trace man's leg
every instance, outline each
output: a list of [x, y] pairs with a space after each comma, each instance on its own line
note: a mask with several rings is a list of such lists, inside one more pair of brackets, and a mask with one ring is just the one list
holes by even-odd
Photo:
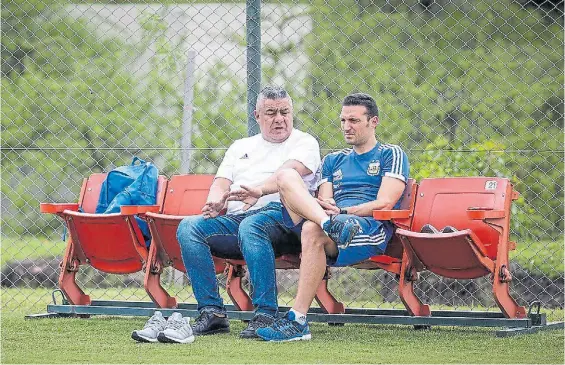
[[256, 315], [247, 328], [239, 336], [246, 338], [256, 338], [255, 329], [271, 325], [278, 312], [276, 279], [275, 274], [275, 258], [283, 254], [300, 253], [300, 243], [297, 236], [283, 225], [282, 208], [281, 203], [271, 203], [255, 214], [247, 217], [241, 222], [239, 230], [239, 242], [248, 268], [253, 289], [252, 297]]
[[344, 242], [347, 246], [358, 232], [359, 226], [353, 221], [334, 221], [335, 215], [330, 217], [317, 201], [310, 193], [307, 189], [301, 177], [296, 170], [290, 169], [284, 169], [277, 172], [277, 183], [279, 190], [281, 199], [294, 223], [298, 223], [303, 218], [313, 222], [319, 224], [323, 231], [335, 242]]
[[233, 246], [235, 251], [239, 252], [237, 245], [237, 232], [239, 224], [242, 218], [237, 216], [228, 215], [209, 219], [205, 219], [201, 216], [193, 216], [187, 217], [181, 222], [177, 231], [177, 238], [180, 244], [183, 261], [192, 284], [193, 292], [198, 304], [198, 309], [201, 313], [194, 326], [194, 334], [205, 334], [229, 331], [229, 323], [226, 318], [224, 304], [219, 292], [210, 244], [223, 240], [226, 246]]
[[324, 276], [326, 265], [326, 255], [333, 257], [337, 254], [337, 246], [322, 230], [319, 225], [310, 221], [306, 221], [303, 225], [301, 238], [302, 242], [302, 252], [299, 276], [298, 292], [293, 306], [291, 310], [269, 327], [257, 329], [256, 334], [263, 339], [269, 341], [284, 341], [307, 340], [311, 339], [311, 336], [308, 324], [306, 320], [306, 314], [315, 296], [316, 291]]
[[326, 268], [326, 256], [332, 257], [337, 255], [337, 249], [336, 245], [323, 231], [318, 224], [308, 221], [303, 224], [301, 240], [302, 240], [302, 251], [297, 294], [292, 309], [302, 314], [307, 313], [315, 296], [317, 288], [322, 281]]
[[296, 170], [290, 169], [282, 169], [277, 174], [277, 182], [279, 189], [281, 200], [289, 213], [294, 223], [298, 223], [302, 218], [319, 224], [319, 223], [328, 218], [328, 216], [313, 196], [309, 192], [301, 177]]

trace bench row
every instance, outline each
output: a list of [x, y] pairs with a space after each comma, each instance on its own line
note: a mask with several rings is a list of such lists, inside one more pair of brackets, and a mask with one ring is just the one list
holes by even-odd
[[[470, 279], [491, 275], [495, 300], [506, 318], [524, 318], [527, 312], [509, 294], [509, 283], [512, 278], [509, 270], [508, 253], [516, 245], [509, 241], [510, 211], [512, 201], [518, 196], [509, 180], [504, 178], [465, 177], [424, 179], [418, 184], [412, 179], [408, 181], [400, 210], [372, 212], [375, 219], [393, 221], [398, 228], [384, 253], [352, 266], [361, 269], [384, 269], [399, 276], [399, 296], [411, 316], [431, 316], [428, 305], [422, 303], [413, 291], [420, 271], [428, 270], [445, 277], [457, 279]], [[107, 174], [94, 174], [83, 181], [78, 204], [41, 203], [41, 212], [59, 215], [66, 223], [70, 236], [61, 266], [59, 286], [70, 303], [76, 305], [89, 305], [91, 300], [78, 285], [75, 277], [80, 265], [88, 265], [106, 273], [123, 274], [144, 271], [144, 287], [156, 306], [164, 308], [175, 308], [178, 302], [161, 286], [160, 275], [167, 265], [186, 273], [176, 235], [177, 227], [185, 216], [199, 214], [213, 180], [214, 175], [174, 175], [170, 180], [163, 176], [158, 179], [157, 205], [151, 206], [123, 206], [120, 213], [108, 214], [94, 214], [102, 183]], [[241, 285], [245, 262], [240, 260], [227, 260], [214, 258], [217, 273], [226, 272], [226, 289], [236, 309], [253, 311], [251, 300]], [[317, 290], [316, 301], [326, 313], [345, 313], [345, 308], [328, 290], [326, 277]], [[300, 257], [293, 255], [284, 255], [276, 259], [277, 269], [299, 269]], [[148, 222], [152, 237], [151, 244], [148, 249], [134, 216], [140, 217]], [[451, 233], [419, 233], [426, 223], [437, 227], [452, 226], [458, 230]]]

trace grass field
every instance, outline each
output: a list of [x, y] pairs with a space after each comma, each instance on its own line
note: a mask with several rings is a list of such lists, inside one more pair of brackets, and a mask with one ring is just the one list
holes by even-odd
[[[336, 327], [315, 323], [311, 325], [313, 337], [312, 341], [279, 344], [239, 339], [236, 334], [244, 328], [244, 323], [235, 320], [231, 321], [232, 330], [230, 334], [200, 337], [192, 344], [186, 345], [162, 344], [139, 344], [130, 339], [131, 330], [141, 328], [147, 318], [133, 317], [93, 317], [88, 319], [68, 318], [32, 320], [24, 320], [24, 314], [45, 312], [45, 290], [27, 290], [14, 293], [15, 289], [2, 289], [2, 297], [26, 299], [26, 310], [19, 304], [20, 300], [3, 301], [1, 338], [2, 344], [1, 363], [240, 363], [261, 364], [284, 363], [389, 363], [406, 364], [411, 363], [430, 364], [435, 363], [564, 364], [564, 335], [562, 330], [547, 331], [530, 335], [506, 338], [495, 338], [491, 329], [436, 327], [428, 331], [415, 331], [409, 326], [361, 325], [348, 324], [342, 327]], [[563, 311], [554, 312], [552, 320], [562, 320]]]

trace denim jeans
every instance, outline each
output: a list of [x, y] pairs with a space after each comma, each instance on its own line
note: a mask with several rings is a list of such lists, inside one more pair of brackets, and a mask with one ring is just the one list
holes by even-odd
[[219, 293], [212, 256], [233, 259], [245, 259], [253, 288], [252, 301], [256, 312], [276, 316], [278, 311], [275, 272], [275, 257], [285, 254], [300, 252], [300, 238], [283, 224], [282, 204], [273, 202], [262, 208], [236, 215], [227, 215], [206, 219], [201, 216], [191, 216], [183, 219], [177, 231], [177, 236], [181, 249], [183, 261], [192, 284], [193, 291], [198, 303], [198, 310], [209, 309], [226, 311]]

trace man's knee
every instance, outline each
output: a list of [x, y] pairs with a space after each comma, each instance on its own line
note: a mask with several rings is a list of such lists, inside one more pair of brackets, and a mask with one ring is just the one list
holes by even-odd
[[282, 189], [286, 189], [302, 182], [302, 179], [299, 173], [294, 169], [288, 168], [278, 170], [276, 178], [277, 184], [279, 188], [279, 192]]
[[264, 216], [263, 218], [260, 213], [249, 216], [242, 220], [239, 226], [238, 233], [239, 242], [254, 241], [258, 238], [261, 239], [268, 239], [269, 235], [269, 228], [271, 225], [266, 222]]
[[324, 233], [319, 225], [311, 221], [305, 221], [302, 228], [301, 238], [302, 246], [303, 250], [311, 247], [315, 247], [324, 246], [327, 237]]

